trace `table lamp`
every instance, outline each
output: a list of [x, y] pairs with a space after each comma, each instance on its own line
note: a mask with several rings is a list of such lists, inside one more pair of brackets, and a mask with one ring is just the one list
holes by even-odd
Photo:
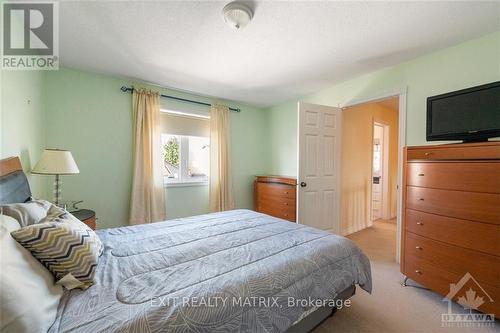
[[59, 205], [61, 197], [61, 184], [59, 177], [61, 175], [78, 174], [79, 170], [70, 151], [55, 149], [45, 149], [40, 159], [33, 169], [31, 173], [36, 174], [55, 175], [54, 190], [54, 200], [56, 205]]

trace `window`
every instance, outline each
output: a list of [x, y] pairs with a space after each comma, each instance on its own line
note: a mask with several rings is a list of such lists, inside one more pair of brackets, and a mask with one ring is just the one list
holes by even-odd
[[162, 134], [162, 143], [163, 169], [166, 184], [195, 184], [205, 184], [208, 182], [209, 168], [209, 137], [204, 137], [183, 135], [167, 134]]
[[160, 120], [161, 124], [162, 140], [161, 151], [163, 158], [163, 166], [164, 178], [166, 186], [177, 186], [204, 185], [208, 184], [209, 168], [209, 147], [210, 139], [209, 116], [207, 112], [203, 114], [195, 110], [191, 112], [182, 108], [180, 111], [162, 109]]

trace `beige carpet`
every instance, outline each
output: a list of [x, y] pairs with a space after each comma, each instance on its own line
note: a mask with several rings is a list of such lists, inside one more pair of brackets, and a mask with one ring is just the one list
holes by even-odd
[[500, 332], [500, 323], [497, 319], [494, 327], [471, 328], [457, 327], [441, 327], [441, 314], [447, 312], [447, 303], [442, 301], [442, 297], [434, 292], [410, 287], [401, 287], [403, 277], [399, 270], [399, 266], [395, 261], [396, 223], [381, 221], [375, 222], [374, 226], [353, 234], [348, 237], [358, 244], [370, 259], [371, 263], [373, 282], [373, 291], [371, 295], [359, 288], [353, 297], [351, 307], [340, 310], [334, 315], [321, 324], [313, 333], [340, 332], [375, 332], [379, 333], [392, 332], [481, 332]]

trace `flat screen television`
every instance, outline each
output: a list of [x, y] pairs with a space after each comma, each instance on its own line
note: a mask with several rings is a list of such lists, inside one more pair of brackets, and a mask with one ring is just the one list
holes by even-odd
[[495, 82], [427, 98], [427, 120], [426, 135], [427, 141], [448, 140], [461, 140], [464, 142], [475, 142], [486, 141], [490, 138], [496, 137], [500, 137], [500, 81]]

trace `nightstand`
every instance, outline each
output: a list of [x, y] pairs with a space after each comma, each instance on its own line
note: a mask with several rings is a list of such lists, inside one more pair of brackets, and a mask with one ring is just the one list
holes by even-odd
[[94, 211], [93, 210], [85, 209], [80, 209], [80, 210], [69, 212], [73, 215], [88, 226], [93, 230], [97, 229], [96, 228], [96, 216]]

